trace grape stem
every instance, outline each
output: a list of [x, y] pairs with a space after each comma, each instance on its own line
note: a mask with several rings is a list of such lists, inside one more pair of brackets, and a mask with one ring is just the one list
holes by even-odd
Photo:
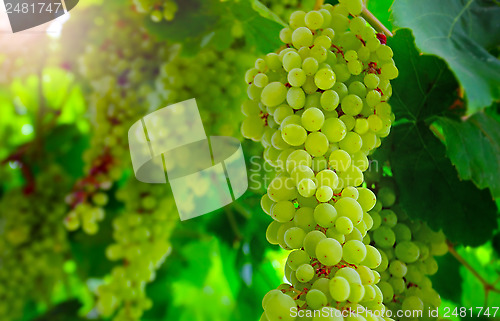
[[393, 33], [386, 27], [370, 12], [366, 6], [364, 6], [361, 15], [368, 23], [378, 31], [384, 34], [389, 37], [393, 37]]
[[314, 8], [314, 10], [320, 10], [324, 3], [324, 0], [316, 0]]
[[487, 306], [489, 293], [492, 292], [500, 293], [500, 289], [495, 288], [495, 284], [499, 281], [498, 280], [492, 284], [490, 283], [481, 276], [461, 255], [457, 252], [452, 244], [448, 241], [447, 243], [450, 254], [452, 254], [459, 263], [460, 263], [475, 276], [482, 285], [483, 285], [485, 294], [485, 306]]

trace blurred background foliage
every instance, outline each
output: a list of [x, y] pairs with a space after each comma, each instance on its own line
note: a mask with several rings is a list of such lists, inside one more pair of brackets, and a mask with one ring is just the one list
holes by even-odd
[[[243, 75], [257, 57], [280, 47], [278, 34], [292, 10], [311, 10], [315, 1], [202, 0], [82, 0], [65, 22], [52, 23], [63, 29], [48, 27], [13, 35], [1, 33], [0, 74], [0, 320], [64, 320], [107, 319], [106, 296], [98, 291], [102, 284], [113, 284], [117, 268], [131, 269], [128, 255], [110, 261], [110, 245], [119, 242], [138, 247], [143, 261], [151, 250], [161, 257], [144, 284], [135, 288], [145, 293], [140, 304], [133, 300], [107, 303], [130, 320], [259, 320], [263, 294], [282, 283], [285, 254], [266, 242], [265, 229], [271, 219], [262, 212], [259, 199], [265, 190], [266, 172], [257, 143], [243, 141], [250, 178], [250, 190], [235, 203], [213, 213], [181, 223], [167, 187], [158, 191], [149, 186], [137, 187], [130, 165], [126, 135], [129, 126], [143, 115], [176, 101], [197, 97], [208, 134], [240, 137], [240, 103], [246, 95]], [[423, 219], [434, 229], [443, 229], [456, 251], [439, 259], [440, 271], [432, 279], [446, 307], [500, 306], [500, 240], [498, 207], [500, 196], [500, 66], [499, 57], [500, 9], [494, 1], [459, 1], [369, 0], [367, 6], [396, 35], [389, 40], [401, 75], [394, 82], [392, 104], [397, 120], [392, 134], [373, 157], [398, 184], [400, 201], [411, 217]], [[127, 240], [119, 231], [120, 217], [133, 218], [136, 213], [156, 220], [145, 227], [162, 237], [160, 245], [151, 240]], [[142, 200], [155, 198], [156, 213]], [[155, 223], [165, 227], [160, 231], [153, 230]]]

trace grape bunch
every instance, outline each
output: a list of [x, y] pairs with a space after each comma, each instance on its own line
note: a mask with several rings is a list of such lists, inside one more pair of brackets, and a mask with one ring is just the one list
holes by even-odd
[[[232, 107], [241, 103], [245, 97], [245, 92], [241, 89], [240, 82], [244, 75], [247, 67], [252, 63], [253, 56], [235, 45], [223, 51], [218, 51], [207, 47], [193, 57], [183, 57], [181, 49], [172, 60], [162, 64], [160, 75], [157, 81], [158, 91], [162, 93], [163, 98], [169, 103], [173, 103], [196, 98], [204, 125], [209, 132], [215, 132], [219, 135], [232, 136], [238, 131], [234, 124], [239, 124], [241, 120], [241, 113]], [[221, 110], [235, 112], [225, 112], [223, 117], [218, 117]]]
[[[133, 123], [151, 111], [162, 106], [154, 91], [154, 81], [159, 74], [159, 66], [169, 59], [171, 48], [152, 38], [141, 24], [141, 19], [131, 11], [124, 10], [111, 13], [103, 12], [105, 18], [89, 19], [94, 22], [88, 26], [87, 45], [75, 63], [77, 73], [88, 86], [88, 101], [93, 132], [90, 148], [84, 154], [86, 176], [77, 183], [66, 201], [72, 208], [64, 223], [70, 231], [82, 227], [87, 234], [98, 233], [98, 223], [105, 217], [103, 208], [107, 202], [106, 191], [121, 177], [124, 168], [130, 165], [127, 131]], [[90, 10], [91, 17], [94, 11]]]
[[388, 308], [394, 312], [399, 310], [422, 311], [422, 315], [427, 315], [429, 310], [440, 306], [441, 301], [439, 295], [432, 287], [432, 283], [428, 277], [436, 273], [438, 269], [438, 265], [434, 257], [444, 255], [449, 250], [443, 232], [434, 232], [424, 222], [411, 220], [404, 211], [398, 206], [395, 191], [395, 184], [390, 178], [385, 178], [376, 183], [378, 202], [369, 213], [373, 221], [373, 226], [369, 233], [365, 236], [364, 243], [373, 245], [379, 250], [382, 258], [382, 263], [376, 270], [380, 273], [381, 279], [379, 286], [383, 294], [384, 302]]
[[151, 20], [155, 22], [159, 22], [164, 20], [169, 21], [173, 20], [178, 10], [178, 3], [174, 0], [133, 0], [133, 3], [138, 12], [142, 13], [146, 13], [150, 15]]
[[51, 293], [56, 283], [64, 277], [63, 264], [68, 251], [68, 244], [65, 230], [61, 223], [66, 211], [66, 207], [62, 199], [68, 185], [65, 172], [54, 165], [45, 169], [38, 174], [33, 185], [33, 190], [11, 189], [3, 197], [0, 206], [0, 278], [0, 319], [8, 321], [20, 319], [23, 315], [24, 304], [31, 300], [44, 302]]
[[133, 321], [140, 320], [144, 312], [152, 307], [152, 302], [146, 295], [145, 290], [147, 284], [155, 280], [156, 271], [162, 264], [172, 249], [169, 242], [170, 235], [178, 220], [172, 196], [168, 194], [166, 185], [155, 185], [140, 183], [133, 176], [125, 186], [117, 191], [117, 199], [125, 203], [125, 212], [113, 220], [113, 233], [114, 243], [108, 246], [106, 250], [106, 257], [112, 261], [117, 261], [121, 263], [115, 266], [106, 282], [97, 289], [98, 300], [96, 306], [102, 316], [107, 317], [114, 315], [113, 321]]
[[[363, 6], [362, 1], [346, 0], [335, 6], [325, 5], [319, 10], [307, 12], [297, 11], [290, 15], [290, 26], [281, 31], [280, 38], [286, 45], [277, 52], [269, 54], [255, 62], [255, 66], [246, 73], [249, 100], [243, 103], [242, 112], [246, 117], [241, 126], [242, 136], [263, 143], [265, 161], [274, 167], [276, 174], [261, 201], [262, 209], [274, 219], [266, 231], [268, 241], [290, 251], [285, 270], [285, 276], [290, 284], [285, 284], [267, 294], [263, 301], [264, 312], [261, 319], [270, 321], [299, 319], [326, 320], [339, 320], [338, 315], [351, 310], [360, 321], [384, 313], [383, 294], [378, 285], [381, 275], [375, 270], [382, 262], [381, 253], [373, 246], [362, 242], [373, 225], [373, 221], [368, 213], [376, 204], [375, 194], [364, 186], [364, 174], [370, 164], [367, 157], [389, 133], [394, 116], [387, 101], [392, 94], [390, 80], [398, 76], [398, 71], [392, 59], [392, 51], [385, 43], [385, 36], [379, 34], [360, 16]], [[320, 313], [325, 308], [331, 312], [326, 316]]]

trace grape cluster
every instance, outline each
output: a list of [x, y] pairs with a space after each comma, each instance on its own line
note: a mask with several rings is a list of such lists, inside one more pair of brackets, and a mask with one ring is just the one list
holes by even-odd
[[68, 183], [63, 172], [57, 166], [51, 166], [38, 174], [32, 191], [27, 192], [20, 189], [11, 189], [4, 195], [0, 204], [0, 279], [0, 319], [8, 321], [20, 319], [23, 314], [24, 304], [30, 300], [45, 301], [52, 292], [54, 286], [64, 275], [63, 266], [65, 255], [67, 255], [68, 247], [65, 230], [61, 223], [66, 211], [66, 207], [62, 199]]
[[178, 219], [173, 198], [167, 194], [166, 185], [153, 185], [141, 183], [133, 177], [117, 193], [117, 199], [125, 203], [125, 212], [113, 220], [113, 237], [115, 242], [107, 247], [106, 252], [107, 258], [112, 261], [118, 261], [122, 263], [114, 267], [106, 283], [97, 288], [97, 308], [102, 316], [107, 317], [114, 315], [113, 321], [133, 321], [140, 320], [144, 311], [152, 308], [152, 302], [146, 295], [145, 291], [146, 285], [155, 279], [156, 271], [162, 264], [170, 252], [171, 248], [169, 241], [170, 235]]
[[[197, 98], [197, 103], [205, 126], [209, 132], [217, 132], [218, 135], [231, 136], [235, 134], [234, 124], [239, 124], [241, 120], [241, 113], [233, 107], [244, 101], [245, 94], [240, 84], [246, 69], [254, 57], [247, 52], [234, 46], [224, 51], [219, 51], [209, 48], [203, 49], [193, 57], [184, 57], [181, 50], [172, 60], [162, 64], [160, 76], [157, 81], [158, 91], [162, 93], [164, 99], [169, 103], [174, 103], [193, 98]], [[220, 110], [229, 111], [224, 113], [224, 117], [219, 117]]]
[[[81, 226], [86, 233], [93, 234], [98, 233], [98, 222], [104, 218], [103, 206], [107, 203], [106, 190], [121, 177], [123, 170], [130, 162], [127, 133], [131, 125], [150, 111], [162, 106], [154, 92], [154, 81], [159, 73], [159, 66], [169, 58], [171, 48], [152, 38], [142, 26], [140, 18], [131, 11], [119, 11], [94, 19], [89, 19], [94, 22], [88, 26], [87, 43], [84, 52], [76, 61], [78, 73], [89, 87], [88, 102], [93, 128], [93, 133], [90, 147], [84, 154], [86, 176], [76, 184], [73, 191], [67, 198], [72, 210], [64, 221], [69, 230], [75, 230]], [[104, 34], [101, 28], [107, 28]]]
[[151, 20], [155, 22], [159, 22], [163, 20], [170, 21], [174, 19], [176, 14], [178, 10], [178, 3], [174, 0], [133, 0], [133, 3], [138, 12], [142, 13], [146, 13], [150, 15]]
[[[381, 275], [375, 270], [382, 262], [381, 253], [373, 246], [362, 242], [374, 224], [368, 212], [377, 204], [375, 194], [369, 189], [362, 186], [365, 172], [369, 167], [367, 155], [380, 145], [381, 139], [389, 134], [394, 116], [387, 101], [392, 94], [390, 81], [399, 75], [392, 58], [392, 51], [385, 43], [385, 36], [378, 34], [361, 16], [363, 1], [346, 0], [335, 6], [325, 5], [318, 11], [295, 11], [290, 18], [290, 27], [282, 30], [280, 38], [287, 45], [276, 53], [271, 53], [255, 62], [255, 66], [246, 73], [249, 100], [242, 104], [242, 112], [247, 117], [240, 128], [245, 137], [263, 143], [265, 161], [274, 166], [276, 173], [261, 201], [262, 209], [274, 219], [266, 231], [268, 241], [290, 251], [285, 270], [285, 276], [290, 283], [268, 293], [263, 301], [264, 313], [261, 319], [270, 321], [299, 319], [334, 320], [345, 311], [352, 311], [359, 320], [382, 314], [386, 309], [383, 303], [383, 294], [378, 285]], [[330, 317], [319, 313], [325, 307], [330, 309]]]
[[366, 235], [364, 240], [365, 244], [371, 244], [379, 250], [382, 258], [382, 263], [376, 270], [380, 273], [381, 279], [379, 286], [383, 294], [384, 302], [388, 308], [394, 311], [400, 310], [423, 311], [423, 315], [427, 315], [429, 310], [440, 306], [441, 301], [439, 295], [432, 287], [432, 283], [427, 276], [435, 274], [439, 268], [434, 256], [445, 255], [448, 249], [444, 233], [432, 231], [424, 222], [411, 220], [397, 204], [394, 181], [385, 178], [376, 183], [378, 202], [369, 213], [373, 221], [372, 230]]

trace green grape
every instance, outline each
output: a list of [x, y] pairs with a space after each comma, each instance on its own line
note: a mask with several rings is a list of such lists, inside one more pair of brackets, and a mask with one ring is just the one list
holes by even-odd
[[254, 83], [257, 87], [262, 88], [264, 88], [269, 83], [269, 79], [268, 79], [267, 75], [266, 75], [262, 73], [258, 73], [254, 78]]
[[320, 171], [316, 176], [316, 181], [319, 187], [320, 186], [327, 186], [331, 188], [332, 190], [337, 188], [338, 184], [338, 178], [337, 174], [333, 171], [328, 169], [327, 169]]
[[284, 223], [289, 221], [292, 220], [295, 214], [295, 207], [292, 202], [288, 201], [279, 201], [272, 206], [271, 211], [271, 217], [277, 221], [281, 223]]
[[393, 227], [397, 224], [397, 216], [394, 212], [394, 211], [387, 209], [385, 209], [379, 212], [379, 213], [381, 217], [382, 221], [383, 226], [384, 225], [392, 228]]
[[341, 276], [334, 276], [330, 281], [329, 288], [330, 286], [330, 293], [332, 297], [335, 301], [342, 302], [347, 300], [350, 294], [350, 285], [347, 279]]
[[347, 10], [348, 8], [349, 13], [355, 16], [359, 15], [363, 9], [364, 5], [362, 0], [341, 0], [340, 3], [346, 6]]
[[315, 75], [318, 70], [319, 66], [319, 64], [317, 60], [315, 58], [311, 57], [308, 57], [304, 59], [302, 65], [302, 70], [305, 72], [306, 76], [311, 76]]
[[375, 277], [373, 271], [368, 267], [364, 265], [359, 265], [356, 270], [360, 276], [360, 277], [362, 284], [374, 284], [375, 282]]
[[363, 118], [357, 118], [356, 121], [354, 129], [355, 132], [360, 135], [367, 133], [369, 129], [369, 124], [367, 120]]
[[333, 90], [325, 90], [321, 95], [320, 103], [322, 108], [326, 111], [332, 111], [336, 109], [339, 104], [339, 96], [337, 92]]
[[402, 261], [406, 263], [410, 263], [414, 262], [419, 258], [420, 254], [420, 250], [418, 246], [412, 242], [410, 241], [404, 241], [402, 242], [397, 244], [395, 250], [396, 257]]
[[304, 239], [304, 249], [309, 256], [312, 257], [316, 257], [316, 248], [318, 243], [326, 238], [325, 234], [319, 231], [314, 230], [316, 231], [310, 231], [306, 236]]
[[370, 245], [366, 245], [366, 255], [365, 259], [360, 263], [364, 265], [365, 265], [372, 269], [374, 269], [382, 265], [383, 257], [379, 251], [374, 247]]
[[382, 187], [377, 194], [377, 196], [385, 207], [389, 207], [393, 206], [396, 200], [396, 196], [392, 188], [386, 187]]
[[316, 289], [311, 289], [306, 295], [306, 302], [310, 308], [315, 309], [320, 309], [325, 306], [326, 306], [327, 302], [327, 298], [325, 294], [321, 291]]
[[343, 248], [337, 240], [329, 238], [325, 238], [317, 243], [316, 250], [316, 256], [319, 261], [323, 264], [327, 266], [331, 266], [335, 265], [341, 261], [343, 254]]
[[320, 132], [311, 132], [307, 137], [305, 141], [305, 148], [306, 150], [311, 156], [316, 157], [322, 156], [327, 152], [329, 145], [328, 139], [324, 133]]
[[327, 228], [334, 226], [337, 215], [336, 209], [330, 204], [328, 203], [323, 203], [317, 205], [314, 210], [314, 218], [318, 225], [322, 227]]
[[361, 207], [357, 201], [351, 198], [347, 197], [342, 198], [338, 199], [334, 206], [339, 216], [345, 216], [349, 218], [354, 224], [358, 224], [362, 220], [363, 216], [363, 211]]
[[389, 271], [393, 276], [401, 278], [405, 276], [407, 272], [407, 268], [406, 264], [398, 260], [395, 260], [391, 262], [389, 266]]
[[282, 137], [284, 141], [288, 144], [292, 146], [299, 146], [305, 143], [305, 142], [307, 138], [307, 134], [306, 130], [302, 126], [294, 124], [290, 124], [283, 127], [282, 133]]
[[357, 199], [358, 202], [364, 211], [370, 211], [374, 207], [376, 203], [376, 199], [375, 195], [372, 191], [367, 188], [362, 187], [357, 189], [359, 195]]
[[297, 48], [304, 47], [310, 47], [313, 43], [313, 35], [310, 29], [309, 29], [305, 27], [300, 27], [296, 29], [295, 29], [292, 34], [292, 42], [293, 46]]
[[350, 285], [350, 294], [347, 300], [352, 303], [356, 303], [362, 301], [364, 297], [365, 293], [365, 288], [362, 284], [358, 284], [355, 283], [351, 284]]
[[367, 253], [366, 247], [361, 241], [357, 240], [349, 240], [344, 244], [343, 249], [343, 254], [342, 258], [347, 262], [353, 264], [358, 264], [362, 262], [365, 258]]
[[290, 72], [295, 69], [299, 69], [300, 68], [302, 63], [302, 59], [299, 54], [295, 51], [288, 51], [283, 57], [283, 66], [285, 70], [285, 71]]
[[361, 111], [363, 107], [363, 103], [362, 99], [358, 96], [353, 94], [349, 94], [342, 99], [341, 103], [342, 111], [346, 114], [351, 116], [355, 116], [359, 114]]
[[310, 258], [304, 250], [295, 250], [289, 254], [287, 261], [288, 266], [293, 270], [296, 271], [298, 267], [302, 265], [302, 264], [306, 264], [310, 262]]
[[304, 111], [304, 112], [301, 117], [302, 124], [303, 126], [306, 130], [311, 132], [320, 130], [324, 123], [325, 119], [324, 114], [318, 108], [312, 107]]
[[293, 68], [288, 74], [288, 81], [292, 87], [300, 87], [304, 85], [306, 81], [306, 74], [303, 69], [297, 68]]
[[286, 98], [287, 90], [283, 84], [279, 82], [272, 82], [265, 86], [266, 87], [262, 90], [261, 97], [262, 102], [267, 106], [273, 107], [277, 106], [284, 102]]
[[380, 81], [379, 77], [377, 75], [373, 74], [367, 74], [364, 78], [364, 83], [368, 89], [375, 89], [379, 85]]
[[329, 165], [331, 169], [342, 172], [347, 170], [347, 169], [351, 167], [351, 158], [348, 152], [340, 149], [332, 152], [329, 157]]
[[292, 249], [297, 249], [301, 248], [303, 244], [304, 238], [306, 234], [301, 228], [297, 227], [292, 227], [286, 231], [284, 236], [286, 245]]
[[297, 184], [303, 179], [314, 179], [314, 174], [313, 170], [309, 167], [305, 165], [297, 165], [293, 170], [290, 175], [293, 180]]
[[293, 87], [288, 90], [286, 99], [288, 104], [294, 109], [297, 110], [303, 108], [305, 104], [306, 98], [306, 93], [305, 95], [303, 88]]
[[381, 291], [383, 295], [383, 301], [384, 303], [388, 303], [392, 301], [394, 296], [394, 291], [392, 287], [388, 282], [382, 281], [377, 285]]
[[337, 232], [344, 235], [350, 234], [353, 230], [353, 224], [351, 220], [347, 217], [345, 216], [340, 216], [342, 217], [338, 217], [334, 224], [334, 226]]
[[373, 235], [373, 239], [377, 247], [386, 248], [392, 247], [394, 245], [395, 241], [395, 235], [391, 228], [386, 226], [382, 226], [380, 227], [374, 231]]
[[292, 307], [296, 307], [295, 301], [289, 296], [284, 294], [276, 294], [270, 298], [266, 303], [267, 303], [264, 308], [266, 316], [269, 321], [291, 321], [295, 318], [290, 317], [290, 310]]
[[275, 121], [277, 124], [281, 124], [283, 120], [289, 116], [293, 115], [293, 109], [287, 105], [282, 105], [278, 107], [277, 107], [275, 111], [273, 116]]
[[281, 226], [279, 222], [275, 221], [271, 222], [266, 230], [266, 238], [268, 242], [274, 245], [276, 245], [279, 243], [278, 240], [278, 230], [280, 227]]
[[331, 88], [332, 88], [335, 83], [336, 79], [335, 74], [332, 70], [326, 68], [322, 68], [324, 69], [321, 69], [315, 74], [314, 79], [316, 85], [319, 89], [323, 90], [327, 90]]
[[304, 264], [300, 266], [299, 266], [296, 271], [296, 276], [299, 281], [303, 283], [309, 282], [314, 276], [315, 275], [315, 271], [313, 267], [309, 264]]
[[362, 145], [362, 141], [361, 136], [354, 132], [348, 132], [344, 138], [339, 143], [339, 147], [344, 150], [350, 154], [353, 154], [357, 152], [361, 149]]
[[290, 200], [295, 199], [296, 193], [292, 179], [287, 177], [275, 177], [271, 182], [268, 187], [268, 195], [271, 200], [275, 202]]
[[316, 191], [315, 195], [319, 202], [327, 202], [331, 200], [334, 194], [332, 188], [328, 186], [319, 186]]
[[293, 220], [296, 226], [297, 226], [308, 232], [312, 231], [316, 225], [316, 223], [314, 219], [313, 210], [312, 208], [308, 207], [302, 207], [297, 210], [297, 211]]
[[357, 271], [350, 267], [344, 267], [340, 269], [335, 273], [336, 278], [338, 276], [345, 278], [350, 284], [361, 284], [361, 279], [359, 274]]
[[323, 125], [321, 129], [322, 133], [326, 136], [329, 142], [338, 142], [344, 139], [347, 133], [347, 130], [345, 124], [340, 119], [336, 118], [329, 118], [325, 120]]
[[303, 179], [298, 183], [297, 187], [299, 194], [304, 197], [310, 197], [314, 195], [316, 191], [317, 187], [316, 183], [313, 180], [309, 179]]
[[410, 296], [406, 298], [405, 298], [402, 304], [402, 309], [405, 311], [415, 311], [419, 310], [420, 311], [424, 309], [424, 305], [422, 301], [419, 297], [415, 296]]
[[359, 196], [359, 193], [357, 189], [351, 186], [348, 186], [343, 189], [341, 193], [341, 197], [349, 197], [353, 199], [357, 200]]

